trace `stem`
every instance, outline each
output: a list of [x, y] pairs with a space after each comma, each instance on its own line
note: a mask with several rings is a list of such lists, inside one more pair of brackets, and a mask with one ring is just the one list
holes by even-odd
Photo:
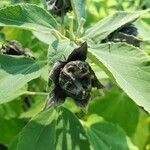
[[81, 18], [77, 31], [76, 38], [79, 38], [81, 35], [81, 31], [82, 33], [81, 29], [82, 30], [86, 20], [83, 18]]
[[37, 92], [27, 91], [23, 94], [26, 95], [40, 95], [47, 96], [48, 94], [49, 93], [41, 92]]
[[65, 35], [65, 31], [64, 18], [64, 13], [62, 11], [61, 16], [61, 34], [64, 35]]
[[68, 40], [68, 38], [64, 36], [56, 30], [52, 30], [51, 33], [59, 40], [63, 39]]
[[51, 34], [56, 37], [57, 40], [60, 40], [61, 39], [60, 36], [59, 36], [57, 31], [53, 30], [52, 29]]
[[69, 30], [70, 34], [70, 39], [74, 39], [74, 30], [73, 32], [74, 24], [74, 17], [73, 16], [69, 16], [70, 22]]

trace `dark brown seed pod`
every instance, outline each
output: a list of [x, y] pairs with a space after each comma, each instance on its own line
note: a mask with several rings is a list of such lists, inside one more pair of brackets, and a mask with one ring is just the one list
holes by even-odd
[[7, 42], [3, 44], [0, 50], [1, 55], [2, 54], [11, 55], [21, 55], [28, 56], [34, 58], [32, 54], [28, 48], [23, 48], [21, 44], [17, 41], [15, 40], [10, 40], [12, 41], [7, 41]]
[[[59, 75], [59, 82], [60, 86], [62, 89], [67, 95], [68, 96], [73, 98], [77, 103], [81, 102], [81, 103], [89, 99], [92, 86], [91, 77], [89, 66], [87, 62], [76, 60], [78, 61], [71, 61], [65, 65], [63, 69], [61, 71]], [[85, 104], [82, 105], [86, 105], [86, 102]]]
[[102, 43], [111, 42], [125, 42], [132, 45], [136, 47], [140, 47], [140, 43], [141, 41], [136, 37], [138, 34], [137, 28], [132, 24], [131, 23], [129, 24], [124, 26], [114, 32], [109, 35], [106, 39], [102, 40]]
[[90, 66], [87, 62], [85, 62], [87, 54], [87, 43], [85, 42], [78, 48], [74, 49], [74, 51], [69, 55], [67, 60], [63, 62], [57, 62], [54, 66], [50, 74], [50, 79], [54, 82], [54, 86], [52, 90], [49, 95], [49, 98], [47, 102], [45, 107], [47, 108], [53, 106], [51, 105], [56, 105], [64, 102], [66, 97], [70, 97], [74, 99], [77, 105], [81, 106], [82, 107], [86, 107], [88, 103], [90, 96], [90, 94], [92, 87], [102, 88], [103, 87], [101, 83], [98, 80], [94, 72]]
[[71, 10], [72, 10], [71, 4], [70, 0], [47, 0], [47, 7], [48, 11], [55, 15], [60, 16], [65, 15], [65, 13]]

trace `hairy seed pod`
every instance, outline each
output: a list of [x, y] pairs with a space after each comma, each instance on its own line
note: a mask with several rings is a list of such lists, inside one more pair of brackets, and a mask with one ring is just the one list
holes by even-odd
[[92, 87], [102, 88], [103, 87], [102, 85], [97, 78], [94, 72], [90, 66], [87, 62], [85, 62], [87, 54], [87, 43], [85, 42], [78, 48], [74, 49], [72, 53], [68, 56], [67, 60], [63, 62], [58, 61], [54, 66], [50, 74], [50, 79], [54, 82], [54, 86], [52, 90], [49, 95], [49, 98], [47, 102], [45, 107], [47, 108], [53, 106], [51, 105], [56, 105], [64, 102], [66, 97], [70, 97], [73, 98], [77, 105], [83, 107], [84, 109], [87, 105], [90, 97], [90, 94]]

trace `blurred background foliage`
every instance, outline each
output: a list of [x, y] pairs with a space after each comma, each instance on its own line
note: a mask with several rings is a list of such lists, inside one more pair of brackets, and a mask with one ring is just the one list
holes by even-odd
[[[94, 88], [91, 95], [91, 101], [89, 105], [89, 109], [87, 115], [83, 112], [74, 104], [72, 100], [68, 99], [63, 105], [68, 108], [78, 116], [81, 120], [85, 120], [91, 115], [96, 114], [102, 117], [107, 121], [111, 122], [121, 127], [131, 139], [134, 144], [141, 150], [150, 150], [150, 115], [141, 108], [134, 103], [120, 88], [116, 86], [109, 80], [107, 75], [102, 71], [100, 71], [95, 65], [91, 64], [97, 75], [104, 85], [107, 85], [106, 90], [103, 94]], [[42, 93], [48, 93], [47, 87], [48, 71], [48, 65], [43, 72], [43, 75], [39, 78], [31, 81], [24, 87], [28, 92], [24, 95], [11, 102], [1, 105], [0, 106], [0, 150], [6, 149], [5, 146], [8, 147], [12, 141], [26, 124], [31, 117], [35, 116], [38, 112], [42, 110], [46, 99], [47, 99], [47, 95]], [[132, 12], [136, 10], [142, 10], [150, 8], [150, 0], [87, 0], [86, 3], [87, 19], [85, 24], [85, 28], [90, 26], [106, 16], [110, 15], [117, 11], [127, 11]], [[42, 60], [47, 59], [47, 53], [48, 45], [39, 40], [39, 36], [29, 31], [24, 30], [15, 28], [5, 27], [0, 27], [0, 45], [7, 40], [16, 40], [23, 44], [23, 46], [31, 49], [35, 57]], [[137, 26], [139, 32], [139, 36], [142, 40], [142, 48], [150, 55], [150, 14], [147, 14], [140, 19], [135, 22], [136, 28]], [[0, 8], [10, 5], [18, 3], [30, 3], [37, 4], [44, 8], [45, 6], [45, 0], [0, 0]], [[66, 21], [68, 19], [70, 14], [68, 13], [66, 17]], [[76, 21], [73, 22], [76, 24]]]

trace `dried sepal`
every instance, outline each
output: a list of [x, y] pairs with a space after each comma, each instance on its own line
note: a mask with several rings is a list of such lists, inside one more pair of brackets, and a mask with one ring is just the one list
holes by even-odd
[[55, 63], [49, 74], [49, 80], [52, 80], [56, 86], [58, 83], [59, 75], [61, 70], [64, 66], [66, 63], [66, 62], [59, 61]]
[[81, 61], [85, 61], [87, 56], [87, 49], [88, 47], [86, 42], [85, 42], [83, 43], [82, 43], [80, 47], [73, 50], [73, 51], [68, 57], [67, 62], [72, 61], [80, 60]]
[[62, 103], [64, 102], [66, 97], [64, 92], [62, 92], [62, 90], [59, 85], [59, 75], [61, 70], [64, 66], [67, 63], [59, 61], [55, 63], [52, 69], [49, 74], [49, 78], [48, 81], [49, 86], [50, 86], [54, 85], [53, 86], [50, 92], [49, 97], [45, 106], [45, 108], [48, 108], [52, 106], [59, 105], [57, 104]]
[[59, 86], [55, 86], [52, 90], [49, 95], [49, 97], [46, 103], [45, 108], [45, 109], [50, 107], [55, 106], [64, 102], [66, 97], [66, 94], [63, 92], [62, 91], [60, 87]]

